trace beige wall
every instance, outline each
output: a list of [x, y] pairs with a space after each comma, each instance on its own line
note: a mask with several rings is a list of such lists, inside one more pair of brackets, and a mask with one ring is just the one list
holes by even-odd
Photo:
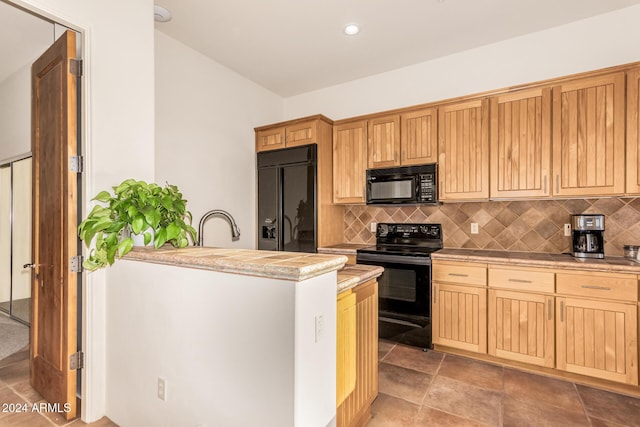
[[286, 119], [321, 113], [335, 120], [429, 102], [491, 90], [640, 60], [638, 45], [640, 38], [640, 4], [569, 24], [450, 55], [445, 57], [284, 99]]
[[254, 248], [256, 243], [255, 196], [255, 146], [254, 127], [283, 120], [283, 101], [280, 97], [162, 33], [156, 30], [155, 36], [156, 92], [156, 154], [155, 159], [156, 181], [177, 184], [188, 201], [196, 225], [206, 211], [213, 209], [224, 209], [233, 215], [241, 231], [240, 241], [232, 242], [230, 228], [227, 222], [218, 217], [208, 220], [205, 230], [205, 245], [212, 246]]

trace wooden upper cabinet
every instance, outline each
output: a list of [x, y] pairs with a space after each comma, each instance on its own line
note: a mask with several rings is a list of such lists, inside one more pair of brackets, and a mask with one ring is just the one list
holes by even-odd
[[489, 171], [488, 132], [489, 128], [488, 117], [488, 99], [480, 99], [446, 105], [439, 108], [438, 114], [439, 120], [438, 135], [440, 200], [466, 200], [489, 199]]
[[285, 135], [286, 147], [291, 147], [311, 144], [317, 142], [317, 121], [312, 121], [308, 122], [304, 122], [291, 125], [285, 128]]
[[400, 164], [400, 115], [392, 115], [388, 116], [375, 118], [368, 120], [368, 168], [378, 168], [393, 167]]
[[401, 114], [401, 130], [400, 135], [401, 165], [416, 165], [437, 162], [437, 108], [428, 108]]
[[627, 73], [627, 147], [627, 167], [626, 194], [637, 195], [640, 193], [640, 148], [639, 150], [640, 141], [640, 67]]
[[365, 186], [367, 163], [367, 121], [358, 121], [334, 125], [333, 130], [333, 175], [334, 203], [364, 203], [366, 199]]
[[625, 72], [620, 72], [569, 81], [553, 88], [553, 192], [555, 196], [598, 196], [623, 195], [625, 185]]
[[331, 122], [323, 116], [317, 115], [280, 124], [260, 127], [255, 129], [256, 133], [256, 152], [292, 147], [317, 143], [321, 132], [320, 128]]
[[496, 96], [490, 98], [490, 128], [491, 140], [490, 149], [491, 171], [491, 189], [490, 194], [492, 198], [543, 197], [549, 196], [551, 192], [550, 174], [551, 158], [551, 89], [547, 87], [520, 91]]
[[256, 131], [256, 152], [271, 150], [276, 149], [285, 148], [285, 127], [275, 128], [263, 130]]

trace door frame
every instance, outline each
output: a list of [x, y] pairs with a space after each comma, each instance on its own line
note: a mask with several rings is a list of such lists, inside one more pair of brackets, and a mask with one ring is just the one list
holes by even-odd
[[[82, 311], [76, 314], [81, 318], [81, 340], [85, 366], [81, 371], [81, 391], [82, 401], [80, 417], [85, 422], [96, 421], [105, 415], [105, 360], [104, 345], [106, 341], [106, 334], [104, 320], [104, 300], [106, 275], [102, 274], [81, 274], [81, 297], [78, 301]], [[77, 87], [79, 92], [78, 121], [80, 132], [78, 140], [78, 152], [84, 156], [84, 170], [91, 170], [91, 144], [90, 140], [91, 130], [90, 110], [91, 100], [91, 77], [89, 72], [91, 61], [91, 36], [89, 23], [73, 22], [50, 7], [36, 6], [23, 0], [0, 0], [12, 6], [50, 22], [67, 28], [76, 32], [80, 47], [77, 58], [83, 60], [83, 75]], [[87, 211], [87, 189], [91, 187], [93, 179], [90, 173], [82, 173], [80, 177], [79, 205], [78, 218], [85, 218]], [[96, 313], [92, 312], [91, 308], [95, 308]]]

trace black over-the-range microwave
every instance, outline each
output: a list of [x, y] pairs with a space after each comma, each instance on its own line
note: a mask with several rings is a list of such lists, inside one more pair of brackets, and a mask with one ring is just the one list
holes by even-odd
[[434, 204], [438, 204], [437, 189], [437, 163], [425, 165], [379, 169], [369, 169], [366, 173], [367, 182], [366, 187], [366, 204], [373, 204]]

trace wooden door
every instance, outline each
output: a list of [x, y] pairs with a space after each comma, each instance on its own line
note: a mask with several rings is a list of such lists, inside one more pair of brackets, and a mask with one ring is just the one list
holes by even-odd
[[334, 203], [364, 203], [366, 198], [365, 188], [367, 157], [367, 121], [359, 121], [335, 125], [333, 132], [333, 175]]
[[489, 293], [488, 326], [488, 353], [498, 357], [548, 367], [555, 367], [555, 338], [554, 305], [552, 296], [491, 289]]
[[437, 108], [428, 108], [401, 114], [401, 131], [400, 136], [401, 144], [401, 165], [417, 165], [437, 162]]
[[438, 147], [439, 161], [440, 200], [468, 200], [487, 199], [489, 195], [489, 189], [488, 104], [486, 99], [456, 103], [440, 107], [438, 112], [439, 122], [439, 143]]
[[638, 385], [637, 307], [635, 302], [630, 304], [565, 297], [556, 299], [558, 318], [556, 325], [557, 347], [557, 368], [566, 371], [634, 385]]
[[627, 162], [626, 194], [637, 196], [640, 192], [640, 89], [640, 69], [635, 69], [627, 73], [627, 134], [626, 138], [627, 142], [626, 146]]
[[400, 115], [393, 115], [391, 116], [379, 117], [368, 120], [368, 168], [384, 168], [398, 166], [400, 165]]
[[616, 73], [566, 82], [553, 88], [553, 195], [558, 196], [598, 196], [623, 195], [625, 185], [625, 72]]
[[280, 127], [278, 128], [274, 128], [262, 130], [256, 132], [256, 152], [271, 150], [276, 149], [285, 148], [285, 127]]
[[497, 96], [490, 98], [491, 172], [491, 196], [508, 198], [521, 197], [544, 197], [550, 195], [551, 137], [551, 88], [537, 88]]
[[69, 158], [77, 153], [76, 77], [70, 72], [71, 59], [75, 58], [76, 44], [74, 31], [66, 31], [32, 66], [32, 144], [33, 166], [33, 262], [31, 342], [30, 384], [49, 402], [67, 406], [66, 419], [76, 417], [76, 371], [71, 369], [70, 356], [77, 350], [77, 273], [70, 272], [70, 258], [77, 252], [77, 196], [76, 173], [70, 170]]
[[486, 296], [486, 288], [446, 284], [433, 282], [432, 303], [432, 343], [479, 353], [486, 353], [487, 349]]
[[317, 121], [309, 121], [291, 125], [286, 127], [285, 131], [286, 141], [286, 147], [292, 147], [317, 143]]

